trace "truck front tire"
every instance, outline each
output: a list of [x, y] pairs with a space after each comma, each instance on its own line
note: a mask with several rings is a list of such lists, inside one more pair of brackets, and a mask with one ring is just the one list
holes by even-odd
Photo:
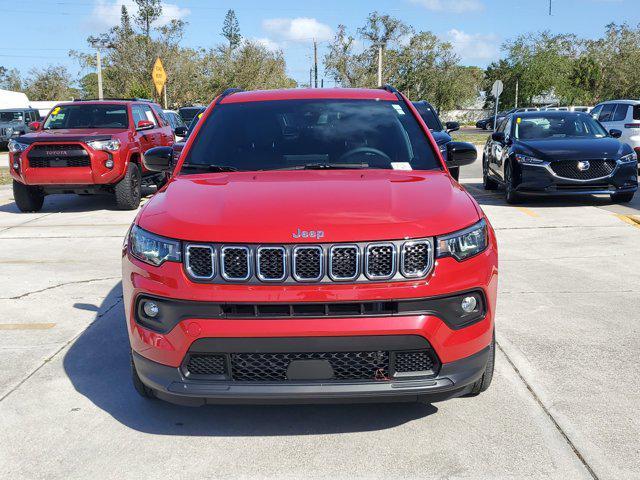
[[121, 210], [134, 210], [138, 208], [141, 200], [141, 173], [139, 167], [133, 163], [129, 163], [125, 175], [115, 186], [114, 190], [117, 208]]
[[25, 212], [36, 212], [41, 210], [43, 205], [45, 195], [41, 188], [39, 187], [25, 185], [15, 180], [13, 182], [13, 191], [14, 199], [20, 211]]

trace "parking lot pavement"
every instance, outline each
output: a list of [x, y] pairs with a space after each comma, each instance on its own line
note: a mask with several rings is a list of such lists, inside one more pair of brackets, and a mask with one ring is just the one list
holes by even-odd
[[500, 250], [500, 288], [497, 317], [497, 369], [491, 389], [478, 397], [457, 399], [431, 405], [307, 406], [212, 406], [193, 409], [139, 399], [129, 383], [128, 351], [119, 280], [121, 239], [136, 212], [111, 211], [111, 199], [73, 196], [48, 198], [42, 213], [18, 215], [9, 189], [0, 187], [0, 330], [0, 465], [6, 478], [132, 478], [161, 476], [185, 477], [279, 477], [283, 478], [360, 477], [602, 479], [640, 478], [640, 381], [636, 367], [640, 352], [637, 299], [640, 280], [640, 229], [623, 221], [604, 199], [536, 200], [514, 207], [505, 205], [500, 194], [482, 191], [476, 170], [463, 171], [463, 182], [481, 203], [496, 229]]

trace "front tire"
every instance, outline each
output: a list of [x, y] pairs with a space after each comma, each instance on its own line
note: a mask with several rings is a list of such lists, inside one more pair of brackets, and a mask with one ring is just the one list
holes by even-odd
[[40, 211], [43, 205], [45, 195], [41, 188], [39, 187], [25, 185], [15, 180], [13, 182], [13, 191], [14, 199], [20, 211], [25, 212], [36, 212]]
[[519, 194], [515, 189], [515, 182], [513, 172], [513, 168], [511, 163], [507, 163], [505, 167], [505, 199], [508, 204], [515, 204], [519, 203], [521, 199]]
[[133, 163], [129, 163], [124, 178], [116, 184], [114, 189], [116, 204], [117, 208], [123, 210], [134, 210], [138, 208], [141, 200], [141, 175], [140, 170], [137, 165]]
[[137, 372], [133, 358], [133, 354], [131, 354], [131, 368], [132, 382], [135, 389], [138, 394], [142, 397], [146, 399], [152, 399], [156, 397], [153, 390], [145, 385], [141, 380]]
[[488, 389], [492, 381], [493, 376], [494, 372], [495, 362], [495, 333], [490, 346], [489, 357], [482, 377], [473, 384], [467, 396], [476, 396]]
[[627, 203], [631, 202], [634, 196], [635, 192], [626, 192], [628, 193], [623, 193], [611, 194], [611, 201], [614, 203]]

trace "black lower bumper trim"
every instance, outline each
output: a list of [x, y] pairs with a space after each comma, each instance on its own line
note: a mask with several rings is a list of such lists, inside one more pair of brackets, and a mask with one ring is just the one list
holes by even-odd
[[454, 362], [442, 364], [438, 375], [432, 378], [365, 382], [290, 381], [265, 383], [192, 381], [184, 376], [179, 368], [166, 366], [152, 361], [134, 352], [133, 357], [137, 373], [144, 384], [153, 389], [159, 398], [173, 403], [195, 406], [211, 403], [252, 403], [256, 404], [275, 403], [330, 403], [381, 401], [414, 401], [420, 399], [428, 401], [435, 401], [459, 395], [465, 392], [467, 387], [480, 378], [483, 373], [491, 350], [487, 347], [478, 353]]

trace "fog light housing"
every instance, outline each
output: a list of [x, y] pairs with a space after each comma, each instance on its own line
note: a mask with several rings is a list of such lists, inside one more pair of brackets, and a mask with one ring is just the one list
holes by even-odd
[[462, 310], [466, 313], [471, 313], [475, 311], [478, 305], [477, 297], [473, 296], [467, 296], [463, 298], [461, 302], [461, 306]]
[[114, 167], [114, 161], [111, 159], [109, 159], [105, 161], [105, 166], [110, 169]]
[[13, 163], [13, 167], [15, 171], [19, 170], [20, 166], [19, 162], [15, 161]]
[[146, 316], [150, 318], [156, 318], [159, 314], [159, 307], [155, 302], [151, 301], [145, 301], [143, 305], [143, 311]]

